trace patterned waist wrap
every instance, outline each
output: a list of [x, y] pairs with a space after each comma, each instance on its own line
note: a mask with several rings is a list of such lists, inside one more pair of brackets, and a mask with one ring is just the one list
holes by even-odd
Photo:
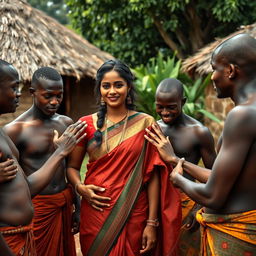
[[205, 256], [210, 255], [214, 256], [239, 255], [251, 256], [256, 255], [256, 210], [235, 214], [228, 214], [224, 215], [214, 214], [208, 214], [203, 212], [203, 208], [197, 212], [197, 221], [201, 224], [202, 240], [202, 255]]

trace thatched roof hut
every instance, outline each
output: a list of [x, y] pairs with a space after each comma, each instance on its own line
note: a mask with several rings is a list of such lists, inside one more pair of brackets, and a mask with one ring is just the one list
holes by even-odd
[[0, 0], [0, 58], [12, 63], [19, 71], [22, 80], [26, 81], [30, 81], [32, 73], [39, 67], [44, 66], [51, 66], [57, 69], [63, 75], [75, 77], [79, 79], [85, 76], [93, 77], [101, 64], [105, 60], [113, 57], [94, 46], [86, 40], [44, 13], [32, 7], [24, 0]]
[[238, 31], [235, 32], [224, 38], [218, 38], [213, 42], [207, 45], [198, 51], [197, 53], [183, 61], [182, 67], [183, 71], [187, 72], [191, 74], [195, 74], [204, 75], [209, 73], [212, 72], [211, 65], [210, 66], [211, 55], [213, 51], [220, 43], [229, 38], [237, 34], [243, 33], [247, 33], [256, 38], [256, 23], [253, 24], [245, 26], [241, 26]]
[[[63, 78], [64, 84], [64, 98], [61, 108], [59, 112], [70, 116], [75, 120], [81, 115], [91, 113], [95, 111], [96, 107], [93, 91], [94, 87], [94, 78], [97, 70], [104, 61], [114, 57], [109, 54], [102, 51], [74, 32], [39, 10], [32, 7], [24, 0], [0, 0], [0, 58], [14, 65], [19, 72], [21, 79], [25, 85], [30, 83], [33, 72], [40, 67], [45, 66], [50, 66], [59, 71]], [[28, 90], [28, 86], [25, 86], [22, 93], [21, 102], [20, 106], [15, 114], [3, 116], [0, 121], [0, 125], [5, 124], [27, 109], [31, 105], [32, 101]]]

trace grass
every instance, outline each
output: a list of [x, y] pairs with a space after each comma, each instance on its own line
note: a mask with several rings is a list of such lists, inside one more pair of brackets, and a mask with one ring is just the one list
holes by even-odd
[[80, 169], [81, 180], [83, 183], [85, 176], [85, 175], [87, 171], [87, 167], [86, 166], [88, 162], [88, 155], [86, 154], [83, 161]]

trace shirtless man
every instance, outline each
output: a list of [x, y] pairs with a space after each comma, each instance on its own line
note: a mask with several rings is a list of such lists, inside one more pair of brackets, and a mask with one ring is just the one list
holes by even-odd
[[[3, 130], [0, 130], [0, 154], [1, 158], [0, 173], [1, 180], [0, 187], [0, 251], [2, 256], [24, 255], [29, 252], [31, 256], [34, 255], [32, 249], [28, 243], [32, 242], [30, 232], [32, 228], [30, 224], [33, 216], [33, 207], [31, 198], [41, 191], [50, 181], [56, 169], [67, 155], [71, 152], [76, 143], [82, 139], [81, 133], [85, 127], [85, 124], [77, 122], [75, 125], [71, 125], [60, 138], [54, 140], [54, 129], [51, 130], [52, 135], [50, 139], [52, 142], [51, 147], [57, 148], [42, 167], [27, 178], [18, 162], [19, 158], [19, 152], [9, 137]], [[18, 105], [20, 95], [19, 86], [19, 75], [12, 65], [0, 59], [0, 114], [15, 112]], [[11, 248], [7, 245], [8, 241]]]
[[[179, 187], [195, 201], [205, 206], [205, 209], [197, 213], [197, 220], [203, 225], [203, 251], [204, 255], [227, 255], [256, 255], [256, 233], [255, 229], [256, 221], [256, 202], [255, 198], [256, 190], [255, 182], [256, 178], [256, 169], [255, 165], [256, 153], [256, 71], [256, 40], [247, 34], [239, 34], [221, 43], [214, 51], [211, 60], [213, 73], [211, 78], [219, 98], [231, 97], [235, 104], [235, 106], [229, 113], [226, 119], [222, 136], [222, 145], [215, 161], [211, 172], [198, 167], [187, 161], [183, 160], [176, 156], [168, 140], [161, 133], [159, 129], [155, 126], [156, 135], [150, 133], [150, 137], [147, 137], [158, 149], [163, 159], [167, 162], [178, 164], [171, 174], [171, 179], [175, 185]], [[205, 184], [199, 184], [191, 181], [181, 175], [183, 168], [194, 176], [202, 177], [208, 182]]]
[[[158, 123], [164, 135], [170, 138], [175, 153], [179, 158], [183, 157], [188, 161], [197, 165], [201, 157], [206, 168], [211, 168], [216, 156], [214, 145], [214, 141], [209, 129], [193, 118], [185, 114], [182, 110], [183, 105], [185, 104], [186, 98], [183, 97], [183, 85], [179, 80], [172, 78], [167, 78], [162, 81], [157, 88], [156, 95], [156, 111], [161, 118]], [[195, 256], [199, 255], [200, 249], [200, 232], [195, 220], [195, 213], [200, 207], [184, 193], [181, 192], [183, 225], [181, 231], [178, 256], [185, 255]], [[192, 176], [185, 172], [183, 176], [193, 181], [195, 180]]]
[[[33, 75], [30, 90], [33, 99], [33, 103], [32, 107], [13, 121], [4, 127], [5, 131], [13, 141], [20, 153], [20, 158], [19, 163], [28, 177], [40, 168], [54, 152], [51, 141], [52, 135], [51, 131], [55, 129], [61, 135], [65, 130], [73, 121], [68, 117], [56, 113], [63, 99], [63, 82], [61, 76], [55, 69], [48, 67], [42, 67], [35, 71]], [[64, 158], [63, 160], [56, 168], [55, 174], [48, 185], [33, 200], [35, 210], [35, 214], [33, 222], [34, 226], [34, 233], [36, 245], [37, 255], [42, 256], [49, 255], [54, 256], [65, 255], [69, 256], [76, 255], [74, 239], [72, 232], [72, 218], [74, 195], [72, 188], [67, 186], [67, 182], [65, 176], [66, 162]], [[78, 231], [79, 217], [80, 206], [77, 210], [74, 228]], [[77, 204], [79, 199], [76, 198]]]

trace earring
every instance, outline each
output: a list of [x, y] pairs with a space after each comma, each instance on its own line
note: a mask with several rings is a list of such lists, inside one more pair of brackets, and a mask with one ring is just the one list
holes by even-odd
[[126, 99], [127, 104], [130, 105], [132, 104], [132, 100], [130, 95], [128, 95]]
[[104, 100], [103, 101], [103, 97], [101, 97], [100, 105], [103, 107], [105, 107], [106, 104]]

